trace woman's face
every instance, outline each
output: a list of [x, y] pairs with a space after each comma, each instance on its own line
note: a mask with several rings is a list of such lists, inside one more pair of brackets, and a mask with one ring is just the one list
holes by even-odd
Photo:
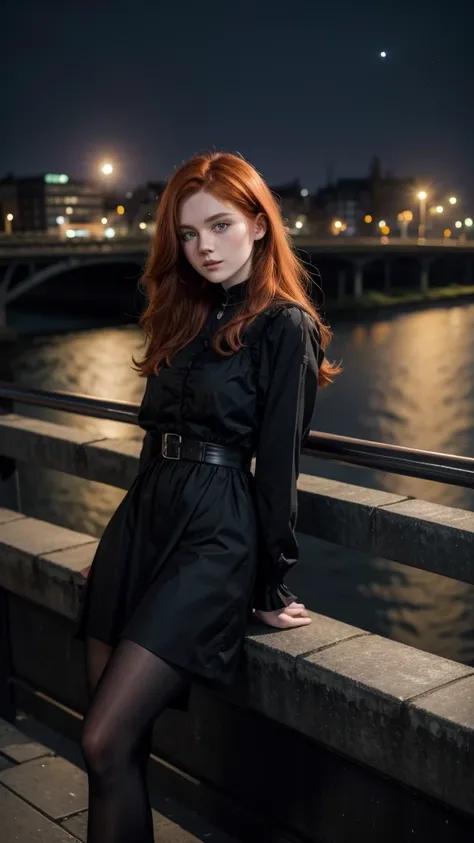
[[247, 279], [251, 273], [253, 248], [255, 240], [263, 238], [266, 230], [264, 214], [260, 214], [255, 220], [250, 220], [232, 205], [224, 204], [207, 192], [199, 191], [182, 202], [179, 214], [180, 239], [184, 254], [189, 262], [197, 272], [211, 282], [220, 283], [227, 289], [233, 285]]

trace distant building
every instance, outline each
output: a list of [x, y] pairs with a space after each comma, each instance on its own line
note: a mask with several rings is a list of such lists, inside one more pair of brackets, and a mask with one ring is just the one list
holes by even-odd
[[380, 233], [379, 223], [383, 221], [389, 226], [392, 233], [397, 233], [397, 214], [416, 207], [415, 190], [417, 181], [413, 178], [397, 178], [388, 173], [383, 176], [379, 159], [374, 157], [368, 176], [364, 178], [342, 178], [325, 186], [318, 191], [313, 200], [310, 215], [313, 225], [321, 236], [339, 232], [347, 236], [356, 235], [376, 235]]
[[140, 185], [126, 195], [125, 204], [125, 211], [130, 233], [136, 233], [143, 231], [150, 233], [154, 229], [155, 223], [156, 211], [162, 194], [166, 186], [166, 182], [148, 182], [144, 185]]
[[308, 223], [309, 191], [302, 186], [298, 178], [293, 181], [279, 186], [274, 186], [270, 188], [272, 193], [277, 200], [280, 207], [284, 223], [291, 233], [308, 233]]
[[12, 173], [0, 181], [0, 203], [2, 220], [6, 214], [13, 214], [12, 230], [19, 232], [40, 232], [48, 234], [58, 233], [58, 227], [69, 223], [76, 228], [82, 224], [98, 224], [103, 215], [104, 197], [99, 185], [83, 180], [72, 180], [65, 174], [48, 174], [26, 177], [15, 177]]

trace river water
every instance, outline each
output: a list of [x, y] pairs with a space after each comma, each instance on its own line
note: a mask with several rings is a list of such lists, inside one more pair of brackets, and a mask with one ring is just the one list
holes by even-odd
[[[471, 457], [474, 452], [474, 305], [440, 307], [399, 314], [372, 321], [338, 324], [330, 356], [343, 360], [344, 372], [335, 385], [319, 393], [312, 429]], [[301, 560], [288, 580], [309, 608], [405, 643], [454, 659], [474, 665], [474, 587], [392, 562], [300, 536]], [[142, 338], [137, 326], [87, 326], [71, 319], [69, 327], [62, 318], [60, 327], [49, 324], [49, 334], [23, 337], [13, 351], [13, 372], [16, 383], [38, 388], [76, 392], [112, 399], [140, 402], [145, 384], [131, 368], [131, 356], [141, 354]], [[120, 490], [50, 471], [20, 466], [22, 509], [28, 514], [99, 537], [124, 493]], [[474, 511], [474, 491], [418, 480], [345, 467], [304, 457], [300, 470]], [[137, 427], [19, 405], [18, 412], [86, 429], [105, 437], [138, 437]], [[16, 314], [16, 323], [43, 332], [46, 326], [41, 316], [32, 324], [28, 316]]]

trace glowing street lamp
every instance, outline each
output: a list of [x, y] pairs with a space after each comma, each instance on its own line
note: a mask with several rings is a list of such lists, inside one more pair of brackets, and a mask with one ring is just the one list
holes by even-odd
[[113, 173], [114, 169], [113, 165], [109, 162], [105, 162], [101, 165], [100, 169], [103, 175], [108, 176], [109, 176]]
[[5, 217], [4, 230], [7, 235], [11, 235], [12, 233], [12, 223], [14, 219], [14, 215], [12, 213], [8, 213]]
[[419, 218], [419, 222], [418, 235], [419, 239], [424, 239], [425, 235], [426, 223], [426, 200], [428, 196], [427, 191], [422, 190], [417, 193], [417, 197], [419, 200], [420, 205]]
[[455, 205], [457, 202], [457, 198], [455, 196], [451, 196], [448, 201], [451, 205]]
[[102, 217], [101, 219], [101, 223], [104, 225], [105, 225], [109, 222], [108, 221], [107, 217]]
[[466, 218], [464, 222], [465, 226], [469, 228], [473, 226], [473, 219], [471, 218]]
[[455, 223], [455, 228], [458, 229], [462, 228], [463, 222], [459, 220], [458, 219]]
[[379, 228], [382, 229], [386, 227], [386, 225], [387, 225], [385, 220], [381, 220], [378, 224]]
[[437, 206], [436, 207], [436, 213], [441, 214], [442, 214], [444, 210], [443, 206], [439, 205]]

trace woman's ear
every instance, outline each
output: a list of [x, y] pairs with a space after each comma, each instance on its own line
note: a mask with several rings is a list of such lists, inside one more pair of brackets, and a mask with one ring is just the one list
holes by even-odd
[[258, 240], [263, 238], [267, 230], [267, 220], [265, 214], [259, 213], [255, 219], [254, 224], [254, 239]]

